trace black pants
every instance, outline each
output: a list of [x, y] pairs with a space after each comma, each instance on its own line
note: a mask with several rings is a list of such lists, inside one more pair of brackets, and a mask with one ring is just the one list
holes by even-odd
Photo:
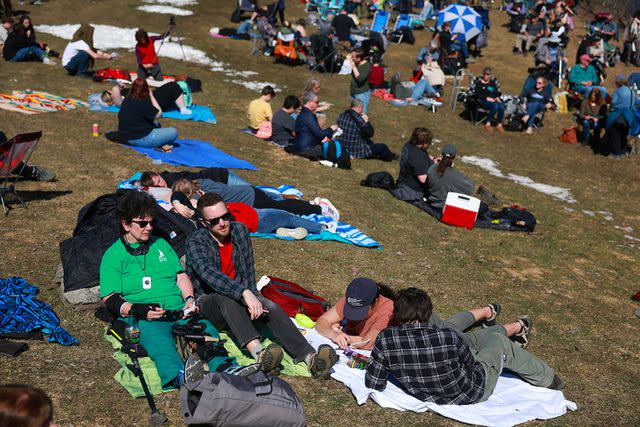
[[629, 127], [624, 120], [620, 121], [616, 120], [606, 131], [603, 141], [602, 154], [606, 155], [610, 154], [617, 155], [622, 155], [627, 153], [627, 136], [629, 131]]
[[255, 326], [266, 327], [277, 341], [282, 345], [287, 353], [291, 355], [296, 363], [302, 362], [307, 355], [315, 352], [314, 348], [309, 344], [290, 319], [277, 304], [259, 295], [256, 296], [260, 302], [269, 312], [257, 319], [252, 321], [245, 305], [238, 301], [220, 294], [213, 293], [199, 298], [198, 303], [202, 314], [218, 329], [228, 329], [235, 337], [240, 347], [244, 348], [252, 340], [262, 338]]
[[265, 209], [269, 208], [282, 210], [298, 215], [321, 214], [322, 212], [320, 206], [314, 205], [302, 200], [291, 199], [275, 200], [266, 195], [264, 192], [258, 189], [254, 189], [255, 194], [255, 198], [253, 207], [256, 209]]

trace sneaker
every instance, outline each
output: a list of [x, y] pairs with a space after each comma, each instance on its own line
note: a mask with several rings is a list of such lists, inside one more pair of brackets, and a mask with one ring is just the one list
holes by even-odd
[[180, 114], [185, 115], [191, 115], [193, 111], [187, 108], [181, 108], [180, 110]]
[[339, 359], [339, 358], [334, 349], [329, 344], [323, 344], [318, 347], [317, 352], [312, 355], [310, 365], [311, 372], [313, 377], [319, 379], [328, 379], [330, 374], [331, 369]]
[[278, 370], [279, 366], [282, 361], [284, 355], [283, 350], [277, 343], [272, 343], [261, 351], [258, 355], [257, 361], [263, 371], [267, 374], [273, 373]]
[[293, 228], [287, 228], [281, 227], [276, 230], [276, 235], [282, 237], [288, 237], [292, 238], [296, 240], [302, 240], [307, 236], [308, 232], [305, 228], [301, 227]]
[[532, 321], [526, 316], [522, 316], [518, 321], [521, 326], [521, 330], [512, 337], [514, 341], [515, 341], [525, 350], [529, 344], [531, 337], [532, 325]]
[[225, 369], [224, 369], [223, 373], [239, 376], [246, 376], [250, 375], [255, 372], [259, 371], [261, 369], [261, 365], [259, 363], [255, 363], [248, 366], [233, 365]]
[[484, 186], [480, 185], [476, 193], [478, 194], [480, 199], [484, 202], [489, 205], [502, 205], [502, 201], [493, 193], [485, 188]]
[[50, 58], [46, 57], [48, 58], [44, 58], [42, 62], [47, 65], [56, 65], [56, 62]]
[[493, 326], [497, 324], [496, 320], [501, 311], [501, 307], [500, 304], [496, 303], [492, 303], [488, 305], [491, 309], [492, 315], [484, 320], [482, 323], [482, 328], [487, 328]]
[[184, 367], [183, 379], [182, 383], [194, 383], [199, 381], [203, 379], [207, 372], [205, 368], [205, 365], [198, 355], [194, 353], [189, 356], [186, 361]]
[[531, 135], [533, 132], [533, 131], [532, 127], [528, 127], [525, 132], [527, 135]]
[[340, 217], [339, 211], [335, 208], [335, 207], [329, 200], [325, 198], [321, 198], [319, 204], [322, 210], [322, 214], [331, 217], [333, 221], [339, 221]]
[[563, 381], [557, 374], [558, 373], [554, 373], [554, 377], [551, 384], [546, 388], [548, 388], [553, 390], [557, 390], [559, 391], [563, 389], [565, 385]]
[[48, 182], [55, 181], [56, 179], [56, 174], [52, 172], [43, 169], [36, 166], [33, 166], [33, 176], [32, 174], [34, 180], [44, 182]]

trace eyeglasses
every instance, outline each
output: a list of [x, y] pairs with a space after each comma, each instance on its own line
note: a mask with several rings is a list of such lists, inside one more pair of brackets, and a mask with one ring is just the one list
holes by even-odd
[[207, 220], [203, 218], [202, 220], [205, 224], [206, 225], [213, 227], [219, 224], [220, 220], [222, 220], [226, 222], [231, 220], [233, 215], [229, 212], [227, 212], [221, 216], [212, 218], [208, 220]]
[[149, 221], [145, 220], [133, 220], [130, 222], [137, 224], [139, 227], [144, 229], [145, 228], [148, 226], [154, 227], [154, 221], [152, 220]]

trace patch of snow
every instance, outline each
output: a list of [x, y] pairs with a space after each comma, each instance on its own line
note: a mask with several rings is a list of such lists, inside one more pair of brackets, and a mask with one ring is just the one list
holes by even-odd
[[575, 209], [564, 206], [563, 207], [563, 208], [566, 212], [571, 213], [575, 212]]
[[586, 215], [591, 217], [595, 217], [596, 216], [595, 212], [587, 210], [583, 210], [582, 212]]
[[163, 5], [146, 5], [137, 7], [137, 9], [145, 12], [152, 13], [168, 14], [172, 15], [181, 16], [186, 16], [193, 15], [193, 12], [189, 10]]
[[611, 212], [605, 211], [597, 211], [597, 213], [601, 215], [607, 221], [613, 221], [614, 219], [613, 215]]
[[276, 92], [282, 91], [278, 89], [274, 83], [268, 82], [245, 81], [241, 80], [225, 80], [245, 87], [246, 88], [253, 91], [260, 92], [264, 86], [269, 85], [273, 87]]
[[633, 231], [633, 228], [630, 226], [626, 226], [622, 227], [622, 226], [615, 225], [614, 228], [617, 229], [624, 231], [629, 233]]
[[535, 190], [571, 204], [578, 202], [571, 194], [571, 190], [566, 188], [535, 182], [531, 178], [510, 173], [506, 175], [498, 168], [497, 163], [490, 159], [476, 156], [462, 156], [460, 161], [477, 166], [486, 171], [491, 175], [502, 178], [508, 179], [518, 184]]
[[630, 240], [640, 242], [640, 238], [637, 238], [630, 235], [624, 235], [624, 237]]
[[199, 3], [195, 0], [142, 0], [146, 3], [163, 4], [167, 4], [172, 5], [177, 7], [181, 7], [194, 5]]
[[257, 72], [251, 71], [247, 71], [229, 70], [225, 70], [225, 74], [231, 77], [241, 77], [248, 78], [258, 74]]

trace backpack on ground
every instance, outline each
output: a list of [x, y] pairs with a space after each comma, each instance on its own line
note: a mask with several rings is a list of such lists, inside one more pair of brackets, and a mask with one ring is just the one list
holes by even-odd
[[523, 125], [522, 120], [523, 116], [522, 115], [517, 113], [513, 113], [509, 118], [509, 119], [506, 125], [504, 126], [505, 130], [513, 132], [518, 132], [522, 131]]
[[537, 222], [535, 216], [527, 210], [516, 205], [510, 206], [512, 207], [505, 208], [493, 215], [494, 219], [505, 219], [510, 221], [512, 227], [522, 229], [530, 232], [534, 231]]
[[219, 373], [209, 373], [200, 381], [183, 385], [180, 391], [180, 400], [182, 412], [186, 425], [231, 426], [273, 426], [294, 427], [305, 426], [306, 422], [301, 402], [295, 392], [288, 383], [277, 377], [268, 377], [260, 370], [246, 376], [238, 376]]
[[297, 284], [289, 281], [270, 276], [268, 276], [271, 282], [261, 289], [263, 296], [279, 305], [289, 317], [295, 317], [296, 314], [300, 313], [304, 314], [315, 321], [319, 317], [330, 307], [326, 300], [303, 288]]
[[338, 140], [329, 140], [322, 143], [323, 152], [323, 157], [324, 159], [337, 165], [338, 168], [345, 169], [351, 169], [351, 163], [350, 154], [347, 148], [341, 144]]
[[127, 81], [131, 80], [130, 74], [126, 71], [118, 68], [114, 69], [110, 68], [106, 68], [104, 69], [99, 69], [95, 74], [95, 79], [100, 80], [114, 79], [115, 80], [127, 80]]
[[375, 188], [380, 188], [390, 190], [396, 188], [395, 181], [391, 174], [385, 171], [370, 173], [365, 179], [360, 182], [360, 185], [363, 186]]

